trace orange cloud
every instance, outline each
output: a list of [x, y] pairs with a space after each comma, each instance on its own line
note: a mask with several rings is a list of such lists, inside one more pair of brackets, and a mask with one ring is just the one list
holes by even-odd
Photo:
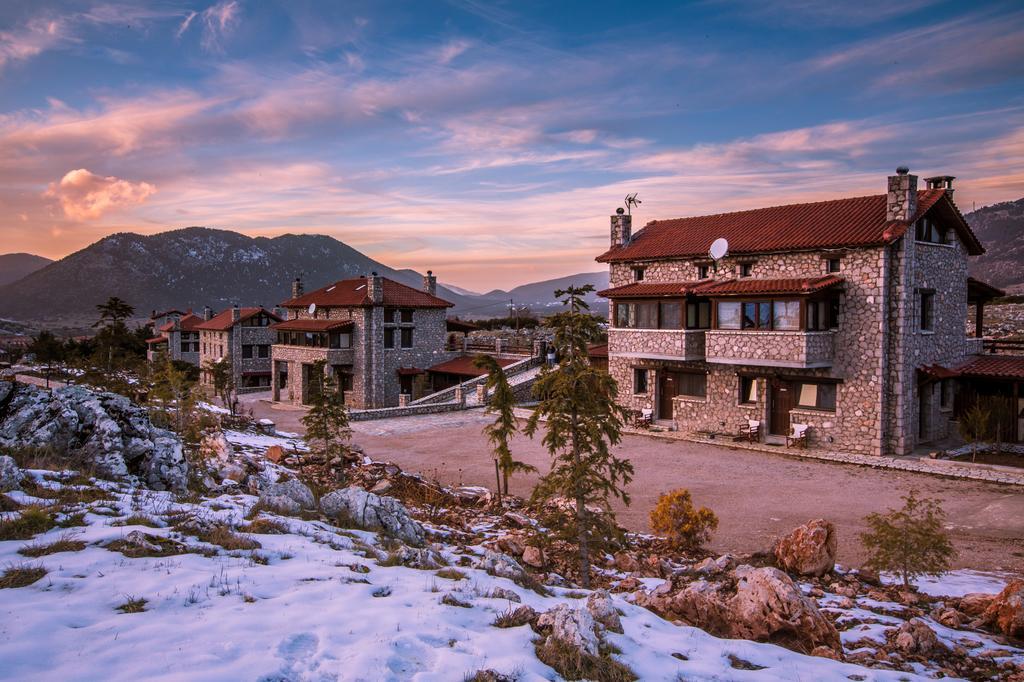
[[97, 219], [110, 211], [143, 203], [148, 197], [156, 192], [156, 186], [145, 182], [133, 182], [112, 176], [103, 177], [95, 174], [86, 169], [76, 169], [68, 172], [58, 183], [51, 183], [44, 196], [58, 199], [66, 216], [73, 220], [84, 221]]

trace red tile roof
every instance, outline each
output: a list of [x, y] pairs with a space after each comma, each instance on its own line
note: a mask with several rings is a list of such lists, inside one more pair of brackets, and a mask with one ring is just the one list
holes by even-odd
[[698, 293], [702, 296], [714, 297], [725, 296], [760, 295], [807, 295], [841, 285], [844, 281], [842, 277], [835, 275], [825, 275], [820, 277], [806, 278], [782, 278], [768, 279], [746, 278], [712, 282], [699, 289]]
[[399, 367], [396, 373], [400, 376], [415, 376], [420, 375], [425, 373], [425, 370], [415, 367]]
[[[290, 299], [282, 303], [282, 307], [307, 307], [314, 302], [317, 306], [342, 307], [369, 306], [371, 303], [367, 296], [367, 278], [362, 277], [342, 280], [295, 298]], [[419, 308], [451, 308], [454, 304], [425, 292], [405, 285], [382, 276], [383, 304], [389, 306]]]
[[[473, 364], [474, 356], [461, 356], [438, 364], [428, 368], [427, 371], [433, 373], [443, 373], [474, 377], [482, 376], [488, 372], [477, 367]], [[495, 358], [499, 366], [504, 367], [517, 361], [512, 359]]]
[[1014, 380], [1024, 380], [1024, 356], [998, 355], [979, 355], [955, 369], [960, 376]]
[[150, 338], [146, 340], [146, 344], [152, 344], [163, 343], [168, 342], [168, 338], [164, 336], [159, 336], [157, 337]]
[[[887, 195], [875, 195], [819, 202], [772, 207], [722, 214], [650, 222], [635, 234], [627, 245], [609, 250], [595, 260], [608, 262], [662, 258], [706, 257], [711, 243], [722, 236], [729, 241], [731, 255], [829, 248], [878, 246], [890, 243], [902, 236], [913, 222], [891, 222], [886, 220]], [[984, 249], [945, 190], [919, 190], [916, 219], [934, 208], [952, 223], [972, 256], [983, 253]]]
[[588, 347], [588, 357], [599, 357], [608, 358], [608, 343], [603, 344], [595, 344]]
[[310, 319], [291, 319], [272, 325], [273, 329], [281, 331], [312, 332], [318, 332], [339, 331], [345, 329], [350, 329], [354, 327], [354, 322], [350, 320]]
[[150, 319], [154, 320], [174, 314], [182, 315], [186, 314], [186, 311], [182, 311], [175, 309], [170, 309], [165, 311], [159, 312], [153, 312]]
[[194, 325], [193, 330], [218, 331], [226, 331], [236, 324], [240, 323], [262, 312], [269, 316], [272, 320], [281, 321], [281, 318], [273, 313], [261, 307], [244, 307], [240, 309], [240, 316], [238, 320], [232, 320], [232, 308], [228, 308], [207, 321]]
[[638, 298], [672, 296], [683, 296], [694, 293], [712, 283], [709, 279], [697, 282], [636, 282], [617, 287], [606, 289], [598, 292], [599, 296], [616, 299], [621, 298]]
[[[194, 314], [190, 313], [179, 319], [179, 323], [181, 331], [194, 331], [200, 324], [204, 322], [204, 318]], [[171, 331], [174, 326], [174, 322], [171, 321], [159, 327], [158, 331], [164, 332]]]

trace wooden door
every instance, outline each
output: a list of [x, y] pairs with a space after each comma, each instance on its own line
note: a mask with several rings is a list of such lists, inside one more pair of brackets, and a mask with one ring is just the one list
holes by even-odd
[[788, 382], [769, 382], [770, 386], [769, 397], [769, 434], [784, 436], [790, 433], [790, 416], [789, 411], [795, 407], [797, 400], [796, 392], [794, 386]]
[[662, 419], [672, 419], [674, 415], [674, 411], [673, 398], [678, 395], [679, 383], [676, 373], [667, 371], [658, 371], [658, 409], [657, 418]]

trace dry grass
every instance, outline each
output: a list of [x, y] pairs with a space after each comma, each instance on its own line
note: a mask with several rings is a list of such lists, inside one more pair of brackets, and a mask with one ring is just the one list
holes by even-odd
[[520, 606], [515, 608], [510, 608], [503, 612], [497, 615], [492, 623], [493, 627], [504, 628], [518, 627], [529, 624], [537, 615], [535, 611], [527, 606]]
[[91, 485], [83, 486], [62, 485], [58, 488], [53, 488], [39, 484], [34, 481], [26, 481], [22, 486], [25, 493], [37, 498], [53, 500], [58, 503], [68, 505], [93, 502], [110, 499], [110, 495], [107, 491]]
[[136, 598], [128, 595], [126, 601], [115, 608], [125, 614], [134, 613], [140, 613], [146, 611], [145, 607], [149, 600], [142, 598]]
[[40, 533], [46, 532], [56, 525], [54, 518], [48, 510], [42, 507], [34, 505], [23, 508], [18, 517], [0, 520], [0, 541], [13, 540], [27, 540]]
[[70, 535], [65, 534], [55, 541], [48, 544], [35, 543], [30, 545], [26, 545], [19, 549], [18, 553], [24, 556], [34, 558], [62, 552], [75, 552], [84, 550], [87, 545], [82, 541], [73, 539]]
[[451, 580], [462, 580], [466, 578], [465, 573], [454, 568], [448, 567], [437, 571], [435, 575], [440, 578]]
[[535, 644], [535, 652], [538, 659], [555, 670], [566, 680], [591, 680], [595, 682], [632, 682], [639, 679], [629, 668], [609, 657], [592, 655], [551, 636]]
[[264, 517], [260, 517], [252, 521], [245, 529], [246, 532], [256, 534], [288, 534], [291, 530], [282, 522]]
[[57, 527], [66, 528], [79, 527], [87, 525], [85, 521], [85, 512], [77, 512], [79, 513], [68, 514], [56, 523]]
[[19, 564], [21, 565], [12, 565], [5, 569], [2, 575], [0, 575], [0, 589], [25, 587], [34, 583], [42, 578], [47, 574], [47, 570], [41, 565]]
[[217, 545], [229, 551], [240, 550], [253, 550], [261, 548], [261, 544], [257, 541], [234, 532], [230, 526], [223, 524], [219, 524], [212, 527], [209, 531], [205, 532], [198, 536], [200, 540], [212, 544]]
[[195, 549], [170, 539], [152, 535], [146, 535], [146, 541], [155, 547], [144, 547], [121, 539], [113, 541], [104, 546], [107, 550], [118, 552], [129, 558], [164, 557], [189, 553], [199, 553]]
[[162, 526], [154, 519], [146, 515], [138, 513], [135, 513], [121, 520], [116, 521], [111, 524], [113, 526], [131, 526], [135, 525], [144, 526], [152, 528], [159, 528]]
[[22, 506], [21, 504], [12, 498], [5, 494], [0, 494], [0, 512], [10, 512], [19, 510]]

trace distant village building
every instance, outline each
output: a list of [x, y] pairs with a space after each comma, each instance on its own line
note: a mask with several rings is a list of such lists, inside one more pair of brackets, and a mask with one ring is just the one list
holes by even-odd
[[[618, 384], [620, 405], [683, 431], [734, 434], [755, 425], [758, 439], [781, 443], [804, 425], [811, 445], [867, 454], [909, 454], [916, 446], [948, 436], [965, 396], [994, 391], [1024, 415], [1024, 357], [981, 364], [982, 340], [965, 335], [968, 298], [980, 309], [998, 290], [967, 279], [967, 258], [984, 252], [953, 200], [952, 176], [929, 178], [925, 189], [918, 189], [918, 178], [902, 169], [888, 179], [885, 194], [652, 222], [633, 235], [630, 215], [611, 216], [611, 247], [596, 260], [610, 265], [610, 288], [599, 293], [610, 300], [607, 363]], [[709, 258], [709, 247], [718, 237], [728, 240], [729, 253], [717, 262]], [[1008, 433], [1021, 440], [1024, 428], [1016, 418]]]
[[146, 341], [147, 345], [147, 358], [150, 362], [161, 356], [199, 366], [200, 362], [200, 333], [197, 327], [212, 316], [210, 309], [206, 308], [204, 316], [195, 315], [191, 310], [185, 312], [170, 310], [159, 313], [155, 311], [151, 317], [157, 334]]
[[[201, 368], [207, 367], [209, 363], [230, 359], [237, 393], [244, 393], [270, 389], [272, 382], [271, 347], [275, 339], [275, 332], [271, 329], [271, 325], [282, 320], [278, 315], [261, 307], [240, 307], [236, 305], [194, 326], [199, 335], [199, 363]], [[208, 389], [212, 389], [212, 377], [204, 368], [200, 375], [201, 384]]]
[[452, 304], [436, 296], [436, 278], [430, 271], [424, 278], [423, 291], [375, 274], [339, 281], [308, 293], [304, 293], [301, 280], [295, 279], [291, 298], [280, 305], [287, 311], [287, 319], [272, 326], [276, 337], [272, 351], [274, 381], [273, 400], [305, 405], [322, 386], [323, 377], [317, 376], [314, 363], [322, 359], [344, 393], [345, 403], [352, 408], [373, 408], [398, 406], [401, 393], [414, 398], [426, 391], [425, 370], [458, 354], [446, 350], [446, 311]]

